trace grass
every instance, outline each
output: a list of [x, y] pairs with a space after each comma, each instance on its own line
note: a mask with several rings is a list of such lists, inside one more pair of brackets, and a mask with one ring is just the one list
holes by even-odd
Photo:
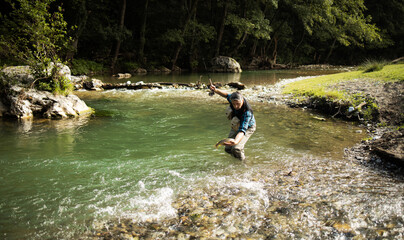
[[378, 60], [380, 61], [374, 60], [368, 60], [361, 64], [358, 69], [361, 70], [366, 73], [369, 72], [379, 71], [383, 69], [384, 66], [388, 65], [388, 62], [384, 60]]
[[[394, 65], [384, 65], [377, 72], [373, 66], [371, 71], [369, 71], [369, 67], [364, 68], [360, 68], [361, 70], [328, 75], [311, 78], [287, 84], [283, 90], [283, 93], [288, 94], [293, 94], [298, 101], [302, 98], [314, 102], [319, 107], [333, 108], [331, 107], [336, 102], [339, 107], [339, 113], [344, 114], [348, 116], [352, 114], [348, 109], [351, 107], [366, 120], [376, 120], [377, 118], [379, 108], [374, 99], [361, 93], [351, 94], [345, 91], [331, 88], [332, 85], [343, 82], [355, 80], [359, 80], [383, 82], [404, 82], [404, 64], [396, 64]], [[360, 107], [364, 102], [366, 107]]]
[[326, 97], [328, 99], [337, 99], [348, 100], [349, 98], [345, 92], [330, 89], [329, 86], [341, 82], [349, 81], [359, 79], [371, 81], [390, 82], [397, 81], [404, 82], [404, 64], [396, 64], [394, 65], [385, 65], [381, 70], [377, 71], [365, 72], [366, 69], [362, 70], [341, 73], [322, 76], [307, 79], [291, 83], [285, 86], [282, 93], [289, 94], [293, 94], [296, 96], [322, 97]]

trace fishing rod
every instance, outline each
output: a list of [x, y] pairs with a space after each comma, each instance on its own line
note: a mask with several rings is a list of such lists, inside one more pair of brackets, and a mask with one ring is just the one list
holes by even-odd
[[[206, 66], [204, 57], [203, 59], [204, 67], [205, 67], [205, 71], [208, 72], [208, 74], [207, 74], [209, 79], [210, 85], [211, 86], [213, 86], [213, 84], [211, 80], [211, 78]], [[215, 93], [212, 89], [209, 93], [209, 96], [213, 96]], [[209, 90], [209, 85], [208, 88]]]

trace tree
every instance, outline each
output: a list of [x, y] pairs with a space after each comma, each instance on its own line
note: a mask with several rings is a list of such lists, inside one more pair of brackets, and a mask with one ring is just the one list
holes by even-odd
[[[0, 30], [1, 34], [0, 39], [1, 55], [6, 57], [15, 59], [30, 66], [36, 79], [33, 83], [38, 83], [37, 86], [45, 90], [64, 93], [69, 91], [71, 86], [67, 80], [57, 74], [56, 68], [61, 61], [59, 56], [66, 48], [69, 43], [69, 39], [66, 35], [67, 24], [64, 20], [60, 7], [56, 7], [56, 11], [51, 11], [51, 4], [56, 0], [37, 0], [33, 1], [29, 0], [15, 0], [17, 1], [6, 0], [11, 7], [12, 11], [8, 14], [2, 15], [2, 22]], [[49, 70], [53, 62], [53, 71]]]
[[68, 50], [66, 57], [66, 61], [72, 61], [78, 49], [78, 44], [84, 30], [85, 30], [88, 18], [91, 11], [88, 10], [87, 4], [88, 0], [70, 0], [63, 3], [68, 10], [69, 11], [64, 13], [64, 18], [70, 20], [69, 24], [73, 27], [69, 33], [72, 38], [71, 45]]
[[144, 58], [144, 49], [146, 41], [146, 36], [145, 38], [146, 32], [147, 18], [148, 6], [149, 0], [145, 0], [144, 7], [142, 22], [140, 29], [139, 39], [139, 43], [138, 56], [140, 62], [144, 64], [145, 63]]
[[220, 52], [220, 46], [222, 42], [225, 25], [228, 12], [228, 9], [230, 0], [225, 0], [223, 8], [223, 12], [219, 29], [217, 37], [217, 41], [216, 45], [215, 56], [218, 56]]
[[179, 56], [180, 50], [181, 52], [184, 43], [184, 39], [183, 41], [185, 35], [189, 29], [189, 28], [191, 21], [192, 18], [196, 12], [198, 3], [199, 0], [194, 0], [187, 14], [187, 16], [185, 20], [181, 31], [180, 29], [179, 32], [180, 32], [179, 39], [180, 37], [177, 48], [174, 54], [174, 56], [172, 62], [172, 68], [173, 70], [175, 66]]
[[[112, 73], [116, 72], [115, 71], [115, 65], [118, 58], [120, 48], [122, 39], [122, 36], [119, 35], [117, 38], [117, 41], [115, 49], [114, 54], [112, 61], [111, 68]], [[119, 32], [123, 33], [124, 27], [124, 22], [126, 10], [126, 0], [122, 0], [122, 4], [120, 17], [119, 26]]]

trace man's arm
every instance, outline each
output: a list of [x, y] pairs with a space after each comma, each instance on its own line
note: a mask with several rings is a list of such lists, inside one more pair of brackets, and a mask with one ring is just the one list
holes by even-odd
[[211, 90], [216, 93], [225, 98], [227, 98], [228, 93], [222, 90], [218, 89], [213, 85], [210, 85], [209, 89], [210, 87], [210, 91]]

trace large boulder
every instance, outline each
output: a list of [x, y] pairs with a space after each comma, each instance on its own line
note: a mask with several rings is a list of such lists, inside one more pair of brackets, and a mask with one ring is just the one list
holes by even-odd
[[[35, 117], [42, 118], [53, 118], [57, 119], [62, 118], [74, 117], [91, 113], [92, 109], [87, 106], [84, 101], [80, 100], [77, 96], [71, 94], [66, 96], [62, 95], [55, 95], [52, 93], [45, 91], [40, 91], [27, 87], [27, 83], [31, 83], [35, 79], [31, 74], [31, 70], [29, 66], [16, 66], [4, 68], [2, 71], [11, 80], [7, 80], [8, 83], [4, 85], [0, 91], [0, 117], [13, 117], [19, 119], [27, 119]], [[57, 64], [57, 74], [70, 80], [71, 80], [71, 74], [68, 66], [61, 64]], [[49, 74], [53, 71], [55, 64], [52, 63], [47, 70]]]
[[29, 66], [10, 66], [1, 70], [1, 72], [5, 74], [7, 77], [11, 78], [17, 82], [20, 83], [26, 84], [31, 82], [34, 80], [34, 76], [31, 74], [31, 70]]
[[[32, 75], [32, 71], [30, 67], [31, 66], [10, 66], [1, 70], [7, 77], [12, 78], [18, 82], [19, 83], [25, 84], [30, 83], [34, 80], [34, 76]], [[57, 72], [58, 75], [63, 76], [70, 80], [71, 82], [71, 71], [69, 67], [68, 66], [61, 63], [57, 63], [56, 66], [58, 67]], [[45, 71], [50, 75], [55, 66], [56, 65], [52, 62], [51, 62], [48, 67]]]
[[240, 65], [236, 60], [230, 57], [222, 56], [218, 56], [220, 57], [216, 57], [211, 60], [212, 67], [212, 71], [215, 72], [229, 72], [238, 73], [242, 72]]
[[41, 118], [49, 118], [56, 119], [74, 117], [90, 114], [93, 111], [83, 101], [76, 96], [71, 94], [66, 96], [62, 95], [55, 95], [46, 91], [39, 91], [32, 89], [27, 89], [17, 86], [12, 86], [6, 90], [6, 96], [2, 96], [1, 102], [2, 102], [0, 110], [1, 111], [0, 116], [5, 116], [14, 117], [20, 119], [24, 119], [36, 117]]

